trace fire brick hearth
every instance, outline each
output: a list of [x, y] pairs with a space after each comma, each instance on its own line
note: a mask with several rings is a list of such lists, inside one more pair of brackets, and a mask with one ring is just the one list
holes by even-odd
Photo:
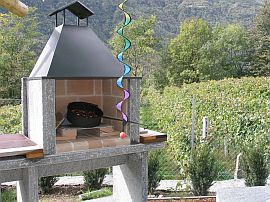
[[[74, 102], [84, 102], [96, 104], [103, 112], [105, 117], [112, 117], [120, 120], [114, 120], [103, 118], [101, 123], [106, 124], [106, 128], [110, 127], [111, 128], [106, 134], [102, 132], [102, 126], [100, 128], [102, 135], [99, 133], [95, 134], [90, 130], [84, 129], [82, 130], [74, 128], [65, 128], [60, 126], [56, 135], [56, 151], [57, 153], [82, 150], [104, 147], [112, 147], [124, 145], [131, 143], [129, 137], [122, 139], [119, 136], [120, 132], [122, 129], [121, 114], [116, 109], [115, 105], [122, 100], [123, 92], [115, 84], [117, 79], [84, 79], [76, 80], [67, 79], [63, 80], [56, 80], [55, 85], [56, 92], [55, 93], [55, 112], [60, 119], [66, 115], [68, 104]], [[128, 112], [127, 105], [124, 105], [123, 110], [126, 114]], [[124, 80], [124, 87], [127, 87], [127, 80]], [[64, 135], [58, 133], [65, 133]]]

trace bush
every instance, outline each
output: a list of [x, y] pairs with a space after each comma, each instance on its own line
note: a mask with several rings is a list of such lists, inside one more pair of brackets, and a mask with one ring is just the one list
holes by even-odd
[[21, 105], [13, 106], [11, 105], [8, 105], [0, 107], [0, 134], [12, 134], [21, 133], [22, 129], [21, 120], [22, 115], [21, 110]]
[[206, 196], [207, 194], [207, 190], [209, 189], [213, 182], [217, 177], [218, 172], [217, 168], [217, 164], [216, 162], [217, 160], [214, 155], [213, 151], [211, 147], [208, 143], [202, 143], [198, 145], [195, 146], [197, 147], [192, 150], [192, 153], [188, 171], [192, 182], [193, 190], [194, 195], [199, 196]]
[[154, 194], [155, 189], [158, 187], [159, 183], [160, 182], [162, 178], [162, 174], [160, 171], [160, 161], [159, 159], [160, 151], [151, 151], [153, 152], [149, 152], [148, 159], [148, 193], [150, 194]]
[[244, 148], [242, 160], [243, 158], [243, 169], [245, 176], [245, 182], [247, 186], [264, 186], [266, 183], [269, 172], [267, 167], [268, 165], [268, 159], [267, 150], [265, 146], [265, 145], [260, 144], [258, 145], [254, 145], [254, 143], [250, 143], [245, 149]]
[[101, 186], [106, 174], [108, 173], [108, 169], [106, 168], [103, 168], [99, 169], [88, 171], [83, 172], [84, 180], [86, 188], [92, 190], [97, 190], [101, 189]]
[[16, 190], [15, 188], [9, 188], [5, 190], [2, 190], [2, 202], [15, 202], [17, 201]]
[[43, 193], [47, 193], [50, 192], [53, 186], [56, 182], [57, 181], [57, 177], [55, 176], [50, 176], [46, 177], [41, 177], [39, 180], [39, 185]]
[[83, 194], [82, 196], [82, 200], [86, 200], [95, 199], [108, 196], [112, 195], [112, 190], [109, 188], [105, 188], [100, 190], [94, 191], [89, 191]]

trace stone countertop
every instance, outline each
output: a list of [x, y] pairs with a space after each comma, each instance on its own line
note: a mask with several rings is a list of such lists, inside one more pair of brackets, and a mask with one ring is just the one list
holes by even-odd
[[115, 157], [123, 155], [145, 152], [150, 150], [163, 148], [165, 145], [165, 143], [152, 143], [150, 144], [142, 144], [126, 145], [117, 147], [109, 148], [105, 148], [91, 149], [83, 151], [63, 153], [54, 155], [48, 155], [41, 159], [37, 159], [31, 160], [21, 157], [0, 158], [0, 170], [8, 170], [25, 168], [29, 167], [44, 166], [54, 164], [58, 164], [75, 161], [81, 161], [95, 159], [99, 159], [111, 157]]

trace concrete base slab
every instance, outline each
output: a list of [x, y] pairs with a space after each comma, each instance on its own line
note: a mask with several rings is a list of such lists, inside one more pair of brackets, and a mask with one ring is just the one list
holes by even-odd
[[268, 186], [264, 186], [262, 187], [253, 187], [237, 188], [233, 188], [225, 189], [221, 190], [221, 189], [217, 191], [216, 200], [218, 202], [270, 202], [270, 187]]
[[87, 200], [83, 201], [86, 202], [116, 202], [113, 198], [113, 196], [108, 196], [110, 197], [105, 197], [97, 199]]
[[53, 185], [55, 186], [76, 186], [83, 185], [84, 183], [84, 177], [82, 176], [62, 176], [64, 177], [59, 177], [58, 181]]

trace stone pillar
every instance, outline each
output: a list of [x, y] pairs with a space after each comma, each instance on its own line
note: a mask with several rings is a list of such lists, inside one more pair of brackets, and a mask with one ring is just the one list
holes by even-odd
[[22, 108], [22, 130], [24, 135], [28, 137], [28, 104], [27, 99], [28, 101], [27, 96], [27, 78], [22, 78], [21, 81], [22, 85], [21, 90]]
[[36, 168], [34, 167], [31, 167], [23, 169], [23, 178], [22, 180], [17, 182], [17, 202], [37, 202], [39, 201], [38, 190], [38, 173]]
[[[130, 93], [128, 115], [129, 119], [133, 122], [138, 123], [140, 122], [140, 79], [136, 78], [131, 78], [129, 81], [129, 85]], [[138, 144], [140, 140], [139, 131], [140, 126], [138, 124], [130, 123], [129, 131], [131, 144]]]
[[55, 118], [55, 80], [51, 79], [33, 79], [29, 78], [27, 84], [27, 96], [28, 100], [27, 105], [28, 114], [27, 112], [28, 120], [28, 135], [30, 139], [39, 145], [44, 149], [44, 154], [46, 155], [55, 154], [56, 141]]
[[0, 185], [0, 202], [2, 202], [1, 187], [1, 182]]
[[147, 202], [148, 190], [148, 171], [147, 156], [147, 152], [142, 152], [144, 153], [134, 154], [130, 155], [126, 164], [118, 166], [113, 166], [113, 197], [116, 202]]

